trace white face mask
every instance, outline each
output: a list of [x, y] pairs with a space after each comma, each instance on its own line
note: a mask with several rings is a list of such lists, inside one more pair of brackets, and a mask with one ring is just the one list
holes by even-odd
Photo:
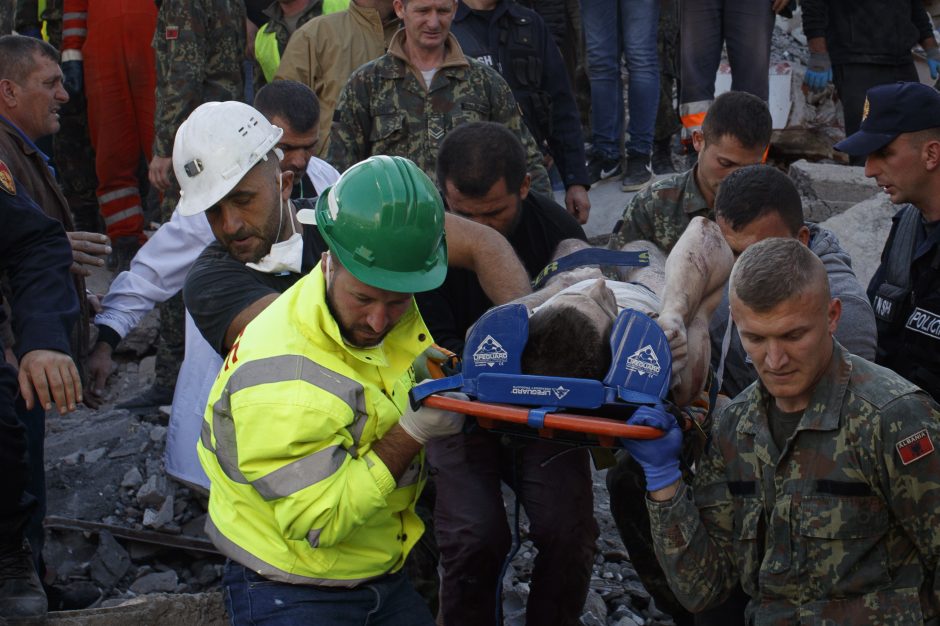
[[[292, 235], [286, 240], [282, 242], [277, 242], [272, 245], [269, 253], [256, 263], [246, 263], [248, 267], [264, 273], [275, 274], [281, 274], [290, 272], [300, 273], [302, 268], [303, 250], [303, 241], [301, 233], [296, 232], [292, 217], [288, 216], [291, 225]], [[279, 192], [279, 216], [278, 237], [280, 233], [284, 213], [283, 197]], [[279, 172], [279, 191], [281, 187], [281, 176]]]

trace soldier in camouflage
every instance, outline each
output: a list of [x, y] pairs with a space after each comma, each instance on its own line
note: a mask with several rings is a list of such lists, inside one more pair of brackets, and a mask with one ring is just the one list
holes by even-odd
[[[161, 219], [168, 222], [179, 196], [179, 189], [173, 176], [171, 156], [175, 135], [179, 126], [198, 105], [210, 101], [240, 100], [244, 87], [242, 68], [246, 47], [246, 10], [243, 0], [161, 0], [153, 43], [156, 56], [157, 85], [153, 157], [149, 165], [149, 180], [163, 195], [161, 206]], [[155, 385], [119, 407], [145, 412], [170, 402], [183, 354], [184, 316], [182, 298], [178, 295], [160, 305], [161, 327], [157, 349]]]
[[457, 41], [448, 31], [456, 8], [456, 0], [395, 0], [394, 7], [404, 26], [391, 40], [388, 53], [355, 71], [342, 91], [335, 111], [328, 161], [340, 171], [374, 154], [405, 156], [412, 160], [433, 179], [439, 146], [447, 132], [463, 122], [493, 121], [503, 123], [519, 137], [526, 149], [533, 190], [551, 195], [551, 188], [538, 146], [522, 121], [520, 110], [507, 84], [495, 70], [465, 57]]
[[794, 239], [767, 239], [748, 248], [740, 257], [731, 275], [731, 307], [746, 349], [760, 377], [717, 416], [708, 448], [690, 488], [681, 480], [677, 460], [682, 437], [673, 417], [655, 408], [639, 410], [629, 422], [660, 427], [667, 433], [659, 440], [624, 442], [645, 471], [652, 528], [657, 556], [677, 597], [689, 610], [699, 611], [720, 601], [739, 581], [752, 599], [748, 607], [748, 624], [858, 624], [905, 625], [935, 623], [940, 605], [938, 587], [940, 491], [940, 458], [934, 446], [940, 435], [940, 408], [924, 391], [890, 371], [847, 353], [833, 337], [841, 312], [841, 301], [831, 298], [825, 268], [815, 253]]
[[694, 131], [693, 142], [699, 154], [698, 163], [690, 170], [654, 181], [643, 188], [635, 195], [614, 228], [609, 247], [620, 250], [624, 244], [637, 240], [648, 240], [668, 254], [692, 219], [700, 215], [713, 220], [713, 207], [718, 188], [723, 178], [740, 167], [760, 163], [770, 140], [772, 123], [767, 104], [755, 96], [741, 92], [728, 92], [718, 97], [711, 106], [701, 131]]

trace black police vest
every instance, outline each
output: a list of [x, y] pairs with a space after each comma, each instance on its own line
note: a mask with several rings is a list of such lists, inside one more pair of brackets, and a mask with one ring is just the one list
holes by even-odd
[[914, 254], [921, 225], [921, 215], [917, 208], [909, 204], [900, 213], [881, 282], [875, 290], [873, 304], [878, 330], [877, 362], [888, 367], [930, 393], [935, 399], [940, 400], [940, 244], [936, 244], [926, 258], [918, 261], [919, 272], [914, 271]]
[[[510, 10], [503, 13], [491, 27], [496, 29], [495, 43], [491, 34], [482, 42], [469, 24], [455, 23], [451, 29], [457, 37], [465, 54], [493, 67], [501, 74], [508, 84], [522, 111], [524, 120], [540, 146], [552, 133], [552, 99], [550, 94], [541, 88], [544, 63], [541, 52], [545, 44], [543, 30], [536, 27], [536, 23], [530, 16], [513, 14]], [[479, 19], [472, 15], [467, 19]]]

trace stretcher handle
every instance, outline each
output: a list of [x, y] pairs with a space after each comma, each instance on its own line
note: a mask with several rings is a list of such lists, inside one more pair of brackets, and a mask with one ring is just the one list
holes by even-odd
[[[544, 419], [544, 428], [591, 434], [608, 437], [635, 439], [656, 439], [663, 435], [662, 431], [652, 427], [627, 424], [621, 421], [606, 418], [560, 413], [547, 413]], [[426, 406], [482, 418], [527, 425], [529, 416], [529, 409], [505, 404], [486, 403], [436, 395], [430, 395], [422, 402]]]

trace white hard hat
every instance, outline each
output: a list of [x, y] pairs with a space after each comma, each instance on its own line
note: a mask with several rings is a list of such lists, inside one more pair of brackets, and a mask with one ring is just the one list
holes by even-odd
[[247, 172], [273, 149], [283, 133], [282, 129], [273, 125], [259, 112], [249, 105], [235, 101], [205, 103], [196, 108], [177, 130], [172, 157], [175, 174], [181, 189], [181, 196], [177, 208], [181, 215], [194, 215], [209, 209], [231, 191]]

